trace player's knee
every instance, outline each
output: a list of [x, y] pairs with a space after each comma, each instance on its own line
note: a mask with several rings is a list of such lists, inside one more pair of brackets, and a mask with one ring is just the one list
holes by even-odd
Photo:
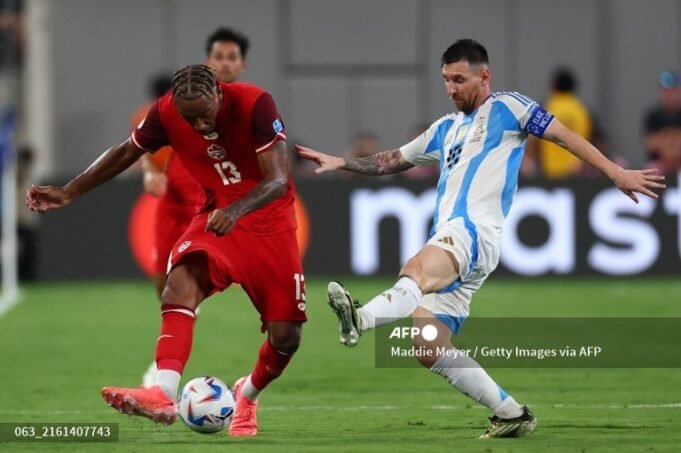
[[408, 277], [417, 283], [418, 286], [423, 290], [427, 279], [423, 272], [423, 268], [420, 262], [417, 257], [413, 257], [404, 265], [400, 271], [400, 276], [404, 276]]
[[185, 306], [194, 310], [207, 295], [210, 289], [207, 274], [207, 267], [205, 255], [197, 254], [191, 254], [184, 259], [181, 264], [173, 268], [166, 279], [164, 288], [161, 295], [162, 304], [171, 304]]
[[282, 326], [280, 325], [275, 328], [269, 328], [269, 342], [276, 351], [286, 354], [292, 354], [296, 352], [300, 345], [302, 334], [302, 328], [298, 325]]
[[161, 295], [161, 300], [162, 304], [169, 304], [185, 306], [194, 310], [200, 301], [195, 289], [196, 285], [192, 285], [192, 281], [179, 274], [179, 272], [174, 275], [169, 276]]
[[163, 292], [165, 288], [166, 279], [165, 274], [159, 274], [161, 273], [153, 275], [153, 279], [155, 287], [159, 300], [162, 300]]
[[269, 341], [273, 348], [280, 353], [290, 355], [295, 353], [298, 349], [300, 345], [300, 338], [296, 338], [295, 335], [287, 338], [278, 338], [270, 337]]

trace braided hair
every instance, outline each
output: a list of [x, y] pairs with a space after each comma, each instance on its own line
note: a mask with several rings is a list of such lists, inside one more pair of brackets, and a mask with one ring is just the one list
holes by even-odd
[[188, 65], [181, 68], [172, 76], [171, 88], [173, 97], [178, 97], [187, 100], [193, 100], [203, 96], [211, 97], [218, 92], [218, 83], [213, 69], [206, 65], [200, 64], [198, 65]]

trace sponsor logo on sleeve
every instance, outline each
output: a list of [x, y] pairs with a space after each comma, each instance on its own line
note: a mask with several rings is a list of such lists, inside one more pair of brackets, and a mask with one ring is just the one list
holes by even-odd
[[191, 241], [184, 241], [178, 248], [178, 253], [181, 253], [185, 251], [192, 243]]
[[274, 132], [277, 133], [279, 133], [283, 131], [284, 127], [282, 122], [280, 119], [276, 119], [272, 124]]

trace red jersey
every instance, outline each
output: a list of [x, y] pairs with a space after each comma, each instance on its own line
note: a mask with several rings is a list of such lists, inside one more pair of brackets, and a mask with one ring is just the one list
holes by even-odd
[[[197, 208], [203, 205], [203, 193], [200, 186], [192, 176], [186, 170], [176, 156], [174, 156], [172, 148], [169, 145], [160, 149], [152, 155], [152, 161], [155, 166], [166, 173], [167, 177], [167, 189], [164, 199], [179, 206], [187, 207], [187, 209]], [[149, 110], [155, 103], [151, 102], [142, 106], [136, 110], [131, 119], [131, 126], [130, 130], [134, 131], [146, 116]]]
[[175, 204], [190, 207], [199, 207], [203, 206], [203, 192], [201, 187], [193, 176], [187, 170], [182, 163], [175, 152], [169, 154], [165, 170], [167, 177], [167, 188], [164, 198]]
[[[203, 188], [206, 194], [206, 202], [202, 212], [225, 207], [248, 194], [263, 178], [257, 159], [257, 153], [268, 151], [277, 141], [286, 139], [283, 123], [271, 95], [258, 87], [244, 83], [234, 83], [228, 84], [219, 82], [223, 94], [221, 106], [217, 116], [215, 133], [205, 137], [195, 130], [179, 113], [170, 93], [163, 96], [151, 107], [145, 119], [132, 134], [132, 139], [138, 147], [153, 152], [165, 145], [172, 146], [185, 168]], [[289, 177], [287, 191], [285, 195], [239, 219], [238, 223], [255, 234], [266, 234], [284, 231], [296, 227], [293, 203], [292, 183]]]

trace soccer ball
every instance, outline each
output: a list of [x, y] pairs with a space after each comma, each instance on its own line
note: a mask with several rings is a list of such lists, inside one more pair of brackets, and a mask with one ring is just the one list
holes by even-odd
[[179, 402], [179, 414], [184, 423], [192, 430], [201, 433], [215, 433], [222, 430], [229, 425], [236, 405], [234, 397], [230, 389], [224, 382], [217, 378], [206, 376], [190, 380], [183, 388]]

